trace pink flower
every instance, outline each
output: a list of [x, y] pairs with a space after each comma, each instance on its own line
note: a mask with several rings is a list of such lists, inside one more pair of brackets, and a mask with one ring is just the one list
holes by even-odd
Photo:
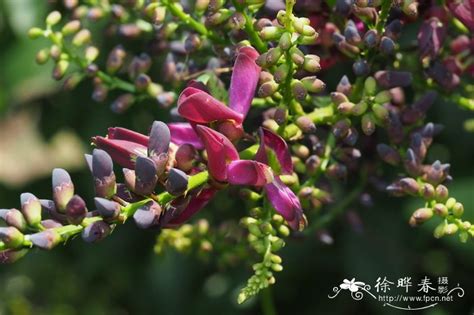
[[453, 15], [463, 23], [466, 27], [470, 29], [471, 32], [474, 32], [474, 6], [471, 0], [464, 0], [462, 1], [456, 0], [449, 1], [448, 6]]
[[260, 72], [260, 68], [256, 65], [255, 61], [258, 56], [257, 51], [251, 47], [242, 47], [239, 52], [235, 62], [231, 80], [229, 100], [229, 106], [227, 106], [216, 99], [195, 84], [184, 89], [178, 100], [178, 111], [181, 116], [185, 118], [193, 124], [204, 124], [217, 123], [217, 129], [225, 134], [232, 141], [239, 139], [243, 134], [242, 123], [249, 110], [258, 82]]

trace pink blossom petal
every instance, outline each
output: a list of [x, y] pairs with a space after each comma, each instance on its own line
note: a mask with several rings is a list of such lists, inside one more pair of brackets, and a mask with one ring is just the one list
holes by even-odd
[[184, 118], [192, 122], [202, 124], [210, 123], [215, 121], [234, 120], [237, 124], [241, 124], [243, 120], [243, 116], [223, 104], [208, 94], [199, 89], [192, 87], [187, 87], [182, 92], [178, 100], [178, 113]]
[[268, 160], [266, 150], [267, 149], [274, 151], [280, 165], [282, 174], [293, 174], [293, 165], [290, 152], [287, 144], [283, 138], [269, 130], [264, 128], [260, 128], [259, 132], [260, 140], [260, 145], [259, 149], [256, 154], [255, 159], [263, 163], [268, 164]]
[[236, 59], [231, 79], [229, 102], [229, 107], [236, 112], [241, 114], [244, 118], [246, 116], [255, 93], [261, 69], [255, 62], [255, 61], [259, 55], [257, 51], [251, 47], [247, 46], [241, 48]]
[[234, 146], [230, 141], [230, 140], [220, 133], [210, 128], [201, 125], [197, 125], [196, 128], [206, 150], [208, 158], [208, 167], [210, 175], [215, 179], [223, 182], [227, 180], [227, 165], [232, 161], [240, 159], [238, 153]]
[[111, 139], [98, 136], [92, 139], [97, 148], [101, 149], [105, 151], [111, 156], [112, 160], [123, 167], [130, 169], [134, 169], [137, 156], [147, 156], [147, 147], [138, 143], [124, 140]]
[[108, 135], [107, 135], [109, 139], [124, 140], [137, 143], [140, 144], [144, 146], [148, 146], [148, 136], [142, 134], [125, 128], [119, 127], [110, 127], [112, 128], [108, 128]]
[[462, 1], [451, 1], [448, 5], [449, 8], [455, 17], [461, 21], [465, 26], [471, 30], [471, 32], [474, 32], [474, 5], [471, 0], [466, 0]]
[[200, 150], [204, 149], [204, 147], [196, 132], [193, 128], [189, 123], [169, 123], [168, 125], [171, 135], [171, 142], [178, 145], [185, 144], [189, 144], [193, 145], [196, 149]]
[[211, 188], [207, 188], [202, 190], [198, 195], [192, 197], [187, 207], [176, 217], [171, 220], [167, 225], [167, 227], [179, 225], [187, 221], [191, 217], [198, 212], [207, 205], [207, 204], [213, 197], [217, 191]]
[[270, 202], [279, 214], [283, 216], [291, 228], [295, 230], [301, 230], [305, 227], [306, 223], [301, 205], [296, 195], [276, 176], [274, 181], [264, 186], [267, 195]]
[[250, 160], [237, 160], [230, 163], [227, 168], [227, 173], [228, 175], [227, 180], [230, 184], [239, 185], [243, 185], [262, 186], [269, 183], [273, 180], [273, 175], [271, 169], [266, 165], [262, 163], [256, 161]]

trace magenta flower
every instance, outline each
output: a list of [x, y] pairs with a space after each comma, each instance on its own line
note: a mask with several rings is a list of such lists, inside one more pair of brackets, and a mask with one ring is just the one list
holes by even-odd
[[204, 147], [200, 139], [195, 131], [189, 123], [169, 123], [168, 125], [171, 135], [171, 142], [177, 145], [186, 144], [190, 144], [194, 146], [198, 150], [204, 149]]
[[301, 205], [296, 195], [276, 176], [272, 170], [267, 164], [267, 150], [272, 150], [279, 161], [281, 172], [283, 174], [291, 174], [293, 169], [291, 158], [288, 148], [284, 140], [280, 137], [265, 129], [261, 129], [261, 147], [257, 153], [256, 160], [240, 160], [237, 151], [232, 143], [225, 136], [214, 130], [207, 127], [198, 125], [197, 127], [198, 133], [202, 140], [208, 156], [208, 169], [211, 176], [219, 181], [235, 185], [247, 185], [259, 187], [263, 186], [270, 202], [278, 213], [282, 215], [291, 227], [296, 230], [301, 230], [306, 225]]
[[242, 47], [239, 52], [235, 62], [230, 85], [229, 105], [228, 107], [205, 91], [194, 85], [190, 86], [183, 90], [178, 100], [178, 113], [192, 123], [197, 124], [205, 124], [216, 123], [217, 130], [221, 131], [232, 141], [239, 139], [243, 134], [242, 123], [249, 110], [258, 82], [260, 72], [260, 68], [256, 65], [255, 61], [258, 56], [257, 51], [251, 47]]
[[195, 196], [192, 197], [189, 203], [185, 209], [176, 217], [170, 220], [166, 226], [167, 227], [171, 227], [179, 225], [185, 222], [195, 214], [207, 205], [207, 204], [214, 196], [217, 190], [209, 188], [204, 189]]
[[471, 32], [474, 32], [474, 9], [473, 4], [471, 0], [462, 0], [464, 1], [456, 0], [449, 1], [448, 6], [453, 15], [463, 23], [466, 27], [470, 29]]

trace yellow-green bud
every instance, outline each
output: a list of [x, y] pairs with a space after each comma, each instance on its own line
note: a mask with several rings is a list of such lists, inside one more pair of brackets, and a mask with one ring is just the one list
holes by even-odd
[[81, 26], [81, 22], [78, 20], [72, 20], [64, 25], [61, 31], [64, 36], [70, 35], [75, 33], [79, 30]]
[[372, 77], [370, 76], [365, 80], [364, 85], [364, 91], [366, 94], [371, 96], [375, 94], [377, 87], [376, 80]]
[[46, 18], [46, 24], [50, 26], [56, 25], [56, 24], [60, 22], [61, 18], [61, 16], [60, 12], [56, 11], [52, 11], [51, 14], [50, 12]]

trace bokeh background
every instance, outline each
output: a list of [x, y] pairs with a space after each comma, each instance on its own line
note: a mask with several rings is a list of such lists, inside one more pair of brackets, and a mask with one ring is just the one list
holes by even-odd
[[[159, 256], [153, 250], [157, 233], [139, 230], [131, 222], [118, 229], [103, 242], [92, 245], [75, 240], [50, 252], [35, 250], [14, 265], [0, 265], [0, 314], [89, 314], [261, 314], [258, 298], [240, 306], [235, 303], [237, 293], [252, 271], [246, 264], [222, 269], [211, 263], [205, 263], [191, 255], [183, 255], [171, 251]], [[50, 197], [50, 172], [56, 166], [70, 170], [77, 189], [88, 200], [92, 199], [91, 180], [82, 157], [90, 148], [90, 136], [104, 134], [108, 126], [121, 126], [144, 132], [154, 119], [166, 119], [167, 114], [152, 103], [144, 103], [134, 107], [124, 115], [112, 114], [107, 105], [94, 103], [90, 98], [91, 83], [82, 83], [74, 92], [63, 92], [59, 83], [50, 79], [51, 66], [37, 66], [34, 61], [35, 53], [45, 42], [29, 40], [25, 34], [30, 26], [40, 25], [51, 5], [47, 1], [31, 0], [0, 0], [0, 204], [2, 208], [19, 207], [19, 193], [29, 191], [44, 198]], [[420, 313], [432, 315], [457, 314], [474, 314], [474, 243], [460, 244], [457, 239], [436, 240], [432, 236], [433, 224], [412, 230], [407, 223], [411, 211], [422, 205], [407, 199], [397, 199], [373, 193], [374, 206], [369, 208], [355, 206], [345, 213], [356, 213], [361, 222], [354, 224], [354, 217], [345, 215], [336, 219], [328, 228], [335, 242], [329, 245], [321, 242], [316, 235], [292, 239], [282, 252], [285, 269], [279, 275], [272, 291], [278, 314], [403, 314], [366, 298], [359, 302], [353, 301], [348, 294], [342, 294], [335, 300], [328, 299], [328, 294], [346, 278], [353, 278], [373, 285], [378, 277], [392, 279], [409, 276], [416, 280], [429, 275], [435, 282], [438, 276], [447, 276], [451, 287], [458, 283], [465, 291], [465, 296], [452, 303], [446, 303]], [[429, 155], [431, 160], [440, 159], [451, 163], [454, 182], [450, 187], [451, 194], [464, 202], [468, 219], [474, 222], [474, 135], [463, 132], [463, 121], [474, 115], [444, 100], [439, 100], [430, 113], [431, 121], [442, 122], [446, 127]], [[208, 207], [207, 212], [220, 211], [243, 214], [239, 200], [232, 204], [229, 198], [220, 197]], [[351, 65], [343, 65], [323, 78], [333, 84]]]

